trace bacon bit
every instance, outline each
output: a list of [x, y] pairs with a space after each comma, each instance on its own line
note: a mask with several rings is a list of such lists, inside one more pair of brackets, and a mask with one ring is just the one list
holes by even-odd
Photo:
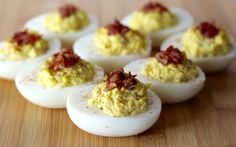
[[125, 73], [123, 69], [121, 68], [120, 68], [106, 75], [106, 80], [105, 78], [106, 86], [106, 90], [110, 90], [114, 88], [118, 88], [121, 89], [123, 87], [128, 88], [128, 89], [133, 87], [133, 86], [137, 84], [137, 79], [135, 79], [136, 75], [131, 75], [130, 71], [129, 73]]
[[114, 22], [114, 23], [109, 24], [106, 26], [104, 27], [108, 29], [108, 33], [109, 35], [124, 34], [130, 30], [127, 26], [122, 25], [119, 21], [115, 19]]
[[70, 4], [66, 4], [66, 5], [59, 7], [59, 12], [60, 14], [63, 18], [68, 17], [72, 15], [77, 11], [77, 10], [79, 8], [74, 5]]
[[219, 33], [219, 29], [211, 23], [207, 22], [203, 22], [201, 23], [196, 27], [205, 37], [209, 38], [213, 38]]
[[162, 12], [167, 11], [169, 10], [160, 3], [158, 2], [150, 2], [148, 3], [141, 8], [141, 11], [147, 12], [150, 11], [155, 11]]
[[61, 70], [65, 68], [74, 66], [80, 59], [80, 57], [75, 54], [74, 53], [72, 49], [66, 48], [62, 48], [60, 52], [53, 54], [52, 59], [53, 60], [49, 63], [48, 68], [53, 71], [56, 71]]
[[41, 36], [39, 35], [34, 34], [30, 33], [26, 30], [22, 31], [20, 31], [15, 33], [12, 37], [11, 39], [12, 41], [17, 43], [19, 46], [27, 44], [34, 44], [37, 40], [41, 39]]
[[155, 58], [156, 58], [158, 62], [162, 63], [164, 65], [171, 64], [169, 63], [177, 64], [181, 63], [184, 59], [185, 57], [183, 53], [177, 48], [172, 47], [174, 46], [170, 46], [166, 49], [168, 50], [157, 52], [156, 56], [155, 54]]

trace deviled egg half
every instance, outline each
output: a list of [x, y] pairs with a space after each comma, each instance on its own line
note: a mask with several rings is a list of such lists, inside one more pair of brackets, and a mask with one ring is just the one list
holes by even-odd
[[56, 11], [40, 15], [35, 17], [28, 21], [25, 25], [27, 28], [31, 28], [40, 32], [40, 33], [59, 38], [61, 41], [63, 46], [71, 47], [74, 41], [78, 38], [96, 29], [98, 25], [97, 19], [96, 17], [92, 15], [88, 15], [80, 8], [72, 4], [67, 4], [60, 7]]
[[14, 79], [18, 72], [24, 68], [29, 66], [33, 64], [36, 64], [41, 62], [51, 54], [55, 51], [60, 49], [60, 42], [58, 39], [40, 35], [38, 32], [28, 29], [24, 29], [22, 30], [17, 32], [12, 35], [12, 37], [0, 42], [0, 76], [1, 78], [10, 79]]
[[67, 100], [67, 111], [72, 121], [80, 128], [85, 131], [96, 135], [105, 136], [116, 137], [136, 135], [143, 132], [148, 129], [156, 122], [159, 117], [161, 110], [161, 102], [159, 98], [155, 93], [148, 89], [149, 85], [145, 85], [135, 78], [135, 76], [130, 73], [125, 73], [122, 69], [118, 69], [106, 75], [105, 80], [99, 84], [87, 86], [80, 89], [69, 96]]
[[122, 23], [129, 26], [131, 28], [146, 34], [150, 34], [152, 38], [152, 45], [155, 47], [159, 46], [163, 40], [172, 35], [179, 32], [183, 31], [189, 27], [193, 24], [193, 19], [191, 15], [186, 11], [180, 8], [176, 8], [172, 7], [168, 9], [168, 8], [157, 2], [149, 2], [140, 9], [130, 14], [124, 18], [123, 17]]
[[93, 63], [95, 63], [103, 67], [106, 72], [110, 72], [115, 69], [122, 67], [128, 63], [134, 60], [141, 58], [148, 57], [151, 53], [151, 39], [147, 36], [143, 35], [138, 32], [133, 30], [128, 27], [123, 25], [117, 20], [112, 23], [100, 28], [95, 32], [78, 39], [74, 45], [74, 49], [75, 53], [79, 54], [82, 58]]
[[179, 49], [172, 47], [174, 46], [169, 46], [165, 51], [161, 51], [156, 53], [155, 57], [151, 57], [146, 59], [141, 59], [130, 63], [124, 67], [124, 71], [130, 71], [134, 74], [137, 74], [137, 79], [144, 83], [151, 83], [151, 89], [157, 93], [160, 97], [163, 103], [176, 103], [184, 101], [189, 99], [195, 96], [202, 88], [204, 84], [205, 80], [205, 76], [202, 70], [198, 66], [194, 65], [191, 61], [186, 58], [183, 52], [179, 51]]
[[212, 23], [206, 22], [202, 22], [198, 24], [198, 25], [190, 27], [188, 30], [183, 33], [180, 33], [172, 36], [165, 40], [161, 46], [161, 50], [165, 50], [169, 45], [173, 45], [173, 46], [178, 47], [186, 54], [187, 58], [191, 59], [194, 63], [198, 65], [206, 72], [216, 72], [222, 70], [227, 67], [234, 58], [236, 54], [235, 49], [235, 43], [234, 41], [223, 28], [219, 27]]
[[59, 52], [55, 53], [50, 57], [42, 64], [32, 66], [25, 69], [20, 72], [16, 77], [15, 81], [17, 88], [22, 95], [28, 100], [33, 103], [43, 107], [52, 108], [66, 108], [66, 99], [71, 92], [76, 91], [85, 86], [89, 84], [98, 82], [102, 80], [104, 75], [103, 69], [96, 65], [94, 65], [82, 59], [77, 55], [75, 55], [72, 49], [67, 48], [63, 48]]

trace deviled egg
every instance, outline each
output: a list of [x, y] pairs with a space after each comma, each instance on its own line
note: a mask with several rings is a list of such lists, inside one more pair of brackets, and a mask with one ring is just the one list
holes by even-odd
[[85, 87], [82, 88], [69, 96], [67, 100], [67, 111], [72, 121], [80, 128], [85, 131], [96, 135], [105, 136], [116, 137], [136, 135], [143, 132], [148, 129], [156, 122], [159, 117], [161, 109], [161, 102], [159, 98], [155, 93], [148, 89], [149, 85], [146, 85], [138, 81], [135, 76], [130, 73], [124, 73], [123, 69], [118, 69], [113, 72], [107, 74], [104, 81], [98, 84]]
[[33, 64], [36, 64], [41, 62], [51, 54], [55, 51], [60, 49], [60, 42], [58, 39], [40, 35], [38, 32], [28, 29], [24, 29], [22, 30], [17, 32], [12, 35], [12, 37], [0, 42], [0, 76], [1, 78], [10, 79], [14, 79], [18, 72], [24, 68], [29, 66]]
[[98, 24], [96, 17], [92, 15], [88, 15], [80, 8], [72, 4], [67, 4], [60, 7], [56, 11], [40, 15], [33, 18], [27, 22], [25, 26], [28, 28], [31, 28], [36, 30], [42, 33], [50, 36], [59, 38], [61, 41], [63, 46], [71, 47], [74, 41], [78, 38], [90, 32], [95, 30], [97, 28]]
[[164, 39], [176, 33], [183, 31], [189, 27], [193, 24], [193, 19], [191, 15], [186, 11], [180, 8], [176, 8], [172, 7], [168, 9], [168, 8], [157, 2], [149, 2], [140, 9], [132, 13], [125, 17], [122, 21], [123, 24], [127, 25], [131, 28], [135, 30], [137, 30], [143, 33], [150, 34], [152, 38], [152, 45], [155, 47], [159, 46]]
[[202, 88], [204, 84], [205, 80], [205, 76], [201, 69], [185, 57], [185, 54], [172, 46], [169, 46], [165, 51], [161, 51], [156, 53], [155, 57], [151, 57], [146, 59], [141, 59], [130, 63], [124, 67], [124, 71], [130, 71], [134, 74], [137, 74], [137, 79], [144, 83], [151, 83], [151, 89], [157, 93], [160, 97], [163, 103], [176, 103], [184, 101], [189, 99], [195, 96]]
[[119, 68], [134, 60], [147, 57], [151, 54], [151, 40], [149, 36], [142, 35], [138, 32], [133, 30], [126, 26], [122, 25], [119, 21], [116, 20], [112, 23], [100, 28], [95, 32], [78, 39], [74, 45], [74, 49], [75, 53], [79, 54], [82, 58], [93, 63], [95, 63], [103, 67], [106, 72], [109, 72], [117, 68]]
[[172, 36], [165, 40], [161, 46], [161, 50], [163, 50], [170, 45], [172, 45], [181, 48], [183, 52], [185, 52], [187, 58], [191, 59], [194, 63], [198, 65], [206, 72], [216, 72], [222, 70], [228, 66], [235, 56], [236, 52], [235, 51], [235, 45], [233, 40], [224, 29], [212, 23], [206, 22], [202, 22], [198, 24], [198, 25], [190, 27], [186, 32], [177, 34]]
[[103, 69], [101, 67], [92, 64], [82, 59], [77, 55], [75, 55], [72, 49], [67, 48], [63, 48], [60, 52], [54, 54], [50, 57], [41, 65], [35, 65], [27, 68], [21, 71], [16, 77], [15, 81], [17, 88], [22, 95], [28, 100], [33, 103], [43, 107], [52, 108], [66, 108], [66, 99], [71, 92], [76, 91], [85, 86], [89, 84], [98, 82], [102, 80], [104, 75]]

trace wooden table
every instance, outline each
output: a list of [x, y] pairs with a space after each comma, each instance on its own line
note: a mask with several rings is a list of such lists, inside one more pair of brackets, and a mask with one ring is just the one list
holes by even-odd
[[[87, 133], [79, 129], [72, 123], [67, 114], [66, 110], [54, 110], [42, 108], [32, 104], [27, 101], [20, 95], [15, 86], [13, 81], [0, 79], [0, 147], [23, 147], [40, 146], [45, 147], [50, 146], [54, 147], [89, 146], [105, 147], [103, 146], [122, 146], [139, 147], [148, 146], [236, 146], [236, 61], [223, 72], [215, 74], [207, 75], [207, 80], [204, 89], [193, 99], [184, 103], [173, 105], [164, 106], [160, 117], [157, 123], [150, 129], [144, 133], [137, 136], [121, 138], [108, 138], [95, 136]], [[33, 16], [54, 9], [64, 2], [55, 0], [51, 1], [43, 0], [0, 0], [0, 38], [1, 40], [23, 26], [24, 22]], [[197, 21], [206, 20], [213, 20], [223, 26], [236, 38], [236, 1], [230, 0], [164, 0], [166, 5], [182, 7], [191, 12]], [[139, 7], [147, 1], [144, 0], [77, 0], [76, 2], [88, 12], [98, 15], [101, 24], [106, 24], [116, 17], [120, 18]]]

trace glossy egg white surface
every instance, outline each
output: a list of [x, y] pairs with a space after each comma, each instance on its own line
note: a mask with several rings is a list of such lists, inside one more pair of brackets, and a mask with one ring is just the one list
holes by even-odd
[[[235, 58], [236, 54], [235, 43], [233, 42], [233, 38], [232, 40], [231, 38], [232, 46], [229, 52], [230, 53], [224, 54], [226, 55], [221, 55], [210, 57], [189, 57], [189, 59], [193, 61], [196, 65], [200, 66], [203, 71], [208, 73], [221, 71], [222, 70], [226, 68], [232, 61]], [[181, 40], [183, 33], [179, 33], [179, 34], [174, 35], [168, 38], [163, 42], [161, 46], [161, 50], [165, 50], [167, 47], [171, 45], [180, 49], [180, 50], [182, 49]]]
[[[172, 27], [155, 32], [151, 33], [150, 34], [152, 38], [152, 46], [156, 47], [160, 45], [162, 41], [168, 37], [180, 32], [181, 32], [185, 30], [191, 26], [192, 26], [194, 22], [193, 18], [190, 13], [180, 8], [170, 8], [169, 10], [176, 16], [178, 20], [177, 24]], [[131, 13], [122, 19], [121, 22], [126, 25], [128, 25], [131, 17], [132, 17], [133, 13]]]
[[[13, 80], [16, 76], [21, 70], [34, 64], [38, 64], [40, 63], [52, 54], [59, 50], [61, 47], [60, 41], [57, 38], [43, 37], [49, 41], [49, 47], [48, 51], [44, 54], [34, 58], [30, 58], [25, 60], [15, 60], [9, 61], [5, 60], [5, 61], [0, 59], [0, 78], [8, 79]], [[5, 47], [3, 42], [0, 42], [0, 49]], [[0, 57], [1, 58], [5, 59], [4, 58], [4, 57]]]
[[146, 41], [147, 46], [144, 53], [142, 54], [121, 55], [115, 56], [106, 56], [102, 55], [98, 52], [99, 48], [98, 49], [94, 43], [94, 41], [95, 33], [92, 33], [81, 38], [76, 41], [73, 47], [74, 52], [84, 59], [100, 66], [103, 67], [106, 73], [109, 72], [113, 71], [115, 69], [120, 68], [124, 66], [130, 62], [137, 59], [144, 58], [150, 56], [151, 52], [151, 40], [149, 36], [147, 36]]
[[150, 128], [156, 122], [159, 117], [161, 110], [161, 102], [159, 98], [155, 93], [148, 89], [148, 99], [149, 103], [148, 110], [143, 113], [131, 116], [121, 117], [114, 117], [104, 113], [96, 108], [88, 106], [88, 100], [91, 96], [92, 90], [95, 85], [89, 85], [91, 86], [84, 87], [69, 96], [67, 100], [67, 111], [69, 116], [76, 126], [85, 131], [89, 133], [101, 136], [117, 137], [128, 136], [136, 135], [141, 133]]
[[104, 72], [102, 68], [98, 66], [94, 65], [95, 74], [92, 80], [80, 85], [67, 87], [63, 88], [56, 88], [58, 87], [52, 88], [45, 88], [41, 86], [36, 82], [37, 76], [37, 72], [41, 71], [40, 70], [40, 65], [36, 65], [38, 66], [32, 66], [27, 68], [23, 70], [16, 76], [15, 83], [18, 90], [24, 98], [25, 98], [29, 101], [37, 105], [48, 108], [65, 108], [66, 106], [66, 100], [69, 94], [71, 94], [71, 93], [79, 90], [85, 86], [90, 84], [99, 82], [103, 79], [104, 75]]
[[159, 95], [163, 103], [169, 104], [182, 102], [194, 97], [201, 90], [204, 85], [205, 79], [205, 75], [202, 70], [198, 67], [197, 68], [199, 74], [197, 78], [194, 80], [188, 82], [176, 83], [164, 82], [157, 80], [155, 80], [149, 77], [142, 75], [142, 70], [144, 66], [148, 59], [141, 59], [132, 62], [125, 66], [124, 69], [126, 72], [131, 71], [132, 74], [136, 74], [137, 76], [136, 78], [140, 80], [143, 83], [147, 83], [151, 84], [151, 89]]
[[53, 37], [59, 38], [61, 41], [63, 46], [72, 46], [74, 41], [78, 38], [79, 38], [95, 30], [98, 26], [98, 22], [96, 17], [92, 15], [88, 15], [89, 21], [90, 21], [89, 25], [82, 29], [74, 32], [58, 33], [52, 32], [43, 26], [43, 21], [45, 17], [48, 14], [44, 14], [37, 16], [33, 18], [27, 22], [26, 21], [25, 27], [28, 28], [36, 30], [43, 34]]

